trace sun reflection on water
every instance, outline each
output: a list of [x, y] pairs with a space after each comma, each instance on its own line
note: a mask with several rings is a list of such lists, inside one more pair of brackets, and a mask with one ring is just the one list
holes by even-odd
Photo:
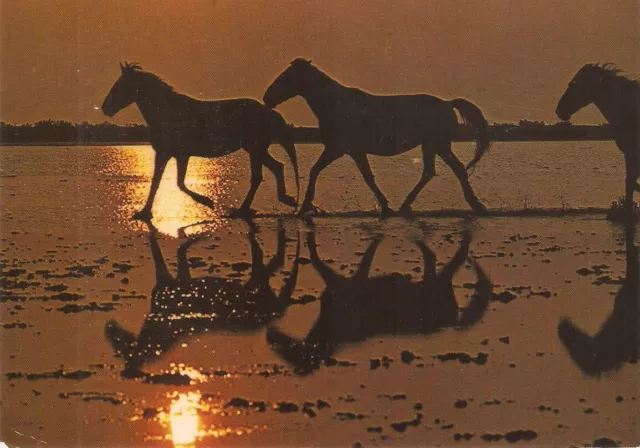
[[164, 436], [146, 436], [145, 441], [166, 441], [171, 442], [175, 448], [188, 448], [197, 446], [200, 442], [208, 438], [219, 438], [232, 435], [237, 436], [247, 435], [260, 430], [266, 430], [267, 426], [237, 427], [225, 426], [220, 424], [219, 419], [228, 413], [223, 409], [225, 401], [217, 394], [203, 394], [199, 391], [192, 391], [182, 392], [174, 391], [166, 395], [171, 401], [168, 407], [161, 407], [154, 410], [150, 409], [138, 410], [138, 415], [132, 417], [130, 421], [139, 421], [150, 417], [162, 426]]
[[168, 415], [171, 431], [171, 438], [175, 447], [183, 447], [194, 446], [196, 440], [199, 434], [199, 428], [200, 424], [198, 412], [200, 405], [201, 394], [198, 392], [189, 392], [185, 394], [179, 394], [177, 398], [171, 403]]
[[[213, 202], [213, 209], [199, 204], [177, 187], [177, 173], [175, 159], [168, 162], [153, 204], [153, 223], [160, 232], [176, 236], [181, 228], [197, 222], [206, 221], [208, 226], [216, 227], [222, 220], [222, 216], [228, 207], [234, 203], [230, 195], [234, 182], [233, 178], [234, 165], [230, 158], [209, 159], [191, 158], [186, 178], [186, 184], [189, 189], [211, 198]], [[103, 167], [103, 174], [110, 175], [115, 185], [111, 187], [117, 190], [122, 197], [118, 211], [118, 219], [123, 224], [136, 228], [141, 224], [130, 220], [132, 215], [143, 207], [149, 192], [154, 163], [154, 153], [150, 147], [140, 146], [125, 146], [114, 149], [114, 153], [109, 153], [108, 166]]]

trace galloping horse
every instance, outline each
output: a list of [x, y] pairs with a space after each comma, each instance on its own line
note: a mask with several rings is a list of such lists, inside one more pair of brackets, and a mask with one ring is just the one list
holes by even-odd
[[620, 70], [610, 63], [600, 64], [586, 64], [574, 76], [565, 92], [560, 99], [556, 109], [557, 116], [563, 120], [569, 120], [574, 113], [586, 106], [593, 103], [600, 111], [613, 128], [615, 136], [615, 142], [624, 155], [625, 159], [626, 174], [624, 208], [628, 216], [632, 215], [634, 190], [640, 191], [640, 186], [637, 182], [640, 172], [640, 142], [639, 138], [640, 126], [639, 108], [640, 104], [640, 82], [630, 79], [620, 74]]
[[297, 200], [286, 194], [283, 170], [283, 164], [273, 158], [268, 152], [272, 140], [277, 140], [286, 151], [293, 165], [297, 187], [299, 192], [298, 169], [295, 148], [290, 129], [280, 114], [251, 99], [233, 99], [217, 101], [202, 101], [179, 93], [155, 74], [144, 71], [139, 65], [126, 63], [121, 66], [121, 75], [104, 100], [102, 110], [109, 118], [135, 101], [150, 129], [150, 142], [155, 152], [155, 166], [149, 195], [144, 208], [135, 214], [133, 218], [147, 220], [152, 217], [152, 204], [166, 165], [172, 157], [177, 161], [178, 187], [196, 201], [208, 207], [214, 206], [211, 199], [189, 190], [184, 183], [189, 157], [194, 156], [212, 158], [223, 156], [243, 148], [249, 153], [251, 168], [251, 187], [243, 203], [234, 214], [239, 217], [251, 215], [250, 205], [262, 180], [262, 164], [270, 169], [277, 179], [278, 200], [287, 205], [297, 207]]
[[[387, 199], [377, 186], [367, 159], [367, 154], [391, 156], [406, 152], [421, 144], [424, 165], [421, 179], [406, 198], [400, 209], [402, 213], [410, 212], [412, 203], [426, 184], [435, 174], [435, 154], [439, 155], [453, 171], [461, 183], [465, 198], [475, 212], [480, 212], [486, 209], [476, 196], [469, 182], [467, 173], [480, 159], [490, 146], [488, 123], [479, 108], [468, 101], [460, 98], [448, 101], [429, 95], [399, 95], [387, 96], [373, 95], [356, 88], [343, 86], [306, 60], [298, 58], [282, 73], [274, 81], [265, 92], [263, 100], [266, 106], [272, 108], [293, 97], [300, 96], [304, 98], [318, 119], [324, 151], [311, 170], [308, 188], [299, 213], [304, 213], [315, 208], [313, 204], [317, 179], [321, 171], [341, 156], [348, 154], [356, 163], [365, 181], [376, 197], [384, 215], [391, 214]], [[476, 155], [466, 168], [452, 152], [450, 144], [458, 126], [455, 108], [466, 124], [476, 128]]]

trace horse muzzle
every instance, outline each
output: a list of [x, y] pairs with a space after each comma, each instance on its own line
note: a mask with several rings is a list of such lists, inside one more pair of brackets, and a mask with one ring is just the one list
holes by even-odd
[[103, 104], [102, 108], [101, 109], [104, 114], [109, 117], [113, 117], [116, 113], [116, 111]]
[[264, 105], [268, 108], [270, 109], [274, 109], [277, 105], [274, 101], [267, 99], [267, 97], [264, 97], [263, 100]]
[[559, 118], [564, 121], [568, 121], [571, 117], [571, 114], [566, 111], [564, 111], [559, 108], [557, 108], [555, 112], [558, 117]]

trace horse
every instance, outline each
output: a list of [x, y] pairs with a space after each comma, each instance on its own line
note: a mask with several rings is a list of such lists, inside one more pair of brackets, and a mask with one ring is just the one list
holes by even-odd
[[[400, 208], [400, 213], [411, 213], [411, 205], [422, 189], [435, 174], [435, 154], [439, 155], [454, 172], [461, 184], [465, 198], [475, 212], [485, 212], [485, 207], [476, 196], [469, 182], [467, 172], [473, 168], [490, 146], [489, 126], [480, 109], [469, 101], [459, 98], [447, 101], [434, 96], [422, 94], [410, 95], [374, 95], [356, 88], [344, 86], [304, 59], [298, 57], [273, 81], [264, 94], [263, 101], [267, 107], [273, 108], [293, 97], [300, 96], [305, 99], [318, 120], [324, 151], [311, 169], [309, 182], [303, 204], [299, 210], [299, 214], [318, 209], [313, 204], [317, 179], [320, 173], [334, 161], [347, 153], [354, 160], [368, 186], [374, 194], [385, 216], [393, 213], [385, 196], [377, 186], [366, 155], [391, 156], [401, 154], [422, 144], [423, 170], [420, 180], [408, 195]], [[476, 149], [474, 158], [465, 167], [451, 150], [451, 142], [456, 133], [458, 122], [454, 109], [458, 111], [465, 124], [475, 128]]]
[[568, 120], [579, 110], [590, 104], [594, 104], [612, 126], [617, 146], [624, 154], [626, 171], [624, 208], [627, 216], [631, 217], [633, 212], [633, 191], [640, 191], [640, 184], [636, 181], [640, 175], [640, 147], [639, 132], [640, 83], [621, 74], [621, 70], [611, 63], [599, 64], [590, 63], [583, 66], [574, 76], [559, 101], [555, 111], [560, 120]]
[[296, 372], [304, 375], [314, 371], [344, 345], [357, 343], [382, 335], [423, 335], [435, 333], [447, 327], [469, 328], [481, 320], [492, 297], [492, 285], [489, 278], [474, 260], [470, 259], [478, 279], [473, 297], [466, 309], [461, 310], [456, 300], [453, 284], [453, 277], [469, 257], [470, 233], [465, 233], [462, 243], [453, 257], [438, 273], [436, 269], [437, 257], [421, 240], [413, 241], [422, 253], [424, 265], [422, 281], [415, 282], [410, 276], [398, 273], [369, 277], [370, 268], [381, 237], [374, 238], [365, 252], [356, 272], [350, 277], [340, 275], [323, 262], [318, 254], [314, 233], [310, 232], [307, 237], [311, 263], [324, 281], [326, 288], [320, 297], [321, 305], [319, 317], [312, 328], [303, 340], [297, 340], [272, 325], [267, 332], [267, 340], [278, 355], [294, 366]]
[[270, 287], [269, 280], [284, 263], [286, 238], [282, 221], [278, 222], [276, 254], [265, 265], [263, 252], [256, 238], [256, 226], [249, 220], [248, 238], [250, 243], [252, 260], [249, 280], [243, 283], [236, 279], [215, 276], [191, 277], [187, 251], [193, 244], [202, 239], [202, 235], [190, 238], [177, 249], [177, 273], [175, 277], [170, 274], [157, 239], [157, 230], [148, 222], [150, 228], [149, 241], [155, 268], [156, 284], [152, 291], [150, 308], [138, 334], [134, 335], [114, 320], [107, 321], [104, 331], [117, 356], [124, 359], [122, 376], [130, 378], [144, 377], [143, 367], [164, 355], [181, 341], [206, 332], [220, 332], [233, 331], [247, 333], [258, 331], [272, 321], [283, 315], [288, 306], [294, 303], [291, 299], [298, 278], [300, 251], [300, 241], [299, 237], [291, 273], [278, 294]]
[[612, 312], [594, 336], [589, 335], [579, 328], [569, 319], [565, 318], [561, 320], [558, 326], [558, 336], [574, 362], [585, 375], [597, 377], [607, 372], [618, 370], [626, 363], [637, 363], [640, 353], [640, 338], [639, 334], [640, 314], [638, 298], [640, 297], [640, 267], [638, 247], [634, 243], [635, 227], [630, 223], [625, 230], [626, 262], [626, 277], [621, 281], [622, 285], [616, 295]]
[[242, 148], [249, 154], [251, 170], [251, 185], [245, 200], [232, 216], [246, 217], [251, 215], [251, 204], [262, 179], [262, 165], [266, 166], [276, 176], [278, 200], [288, 206], [297, 207], [298, 200], [286, 194], [283, 164], [272, 157], [267, 151], [274, 139], [284, 148], [292, 163], [299, 196], [299, 183], [296, 153], [291, 130], [281, 115], [255, 100], [246, 98], [211, 101], [204, 101], [176, 92], [173, 87], [151, 72], [144, 71], [139, 64], [120, 64], [121, 74], [107, 95], [102, 106], [104, 114], [111, 117], [124, 108], [135, 102], [150, 129], [150, 143], [155, 152], [154, 170], [149, 195], [144, 207], [134, 215], [134, 219], [148, 220], [152, 218], [152, 204], [166, 165], [171, 158], [175, 158], [177, 165], [177, 183], [180, 190], [187, 194], [195, 201], [209, 207], [213, 206], [212, 200], [187, 188], [185, 181], [189, 158], [193, 156], [211, 158], [220, 157], [234, 152]]

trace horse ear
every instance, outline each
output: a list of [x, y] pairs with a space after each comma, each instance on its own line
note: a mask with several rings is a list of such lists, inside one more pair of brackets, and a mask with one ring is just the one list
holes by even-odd
[[125, 68], [125, 67], [122, 63], [121, 61], [119, 64], [121, 69], [121, 73], [124, 74]]
[[303, 58], [295, 58], [291, 63], [292, 66], [302, 66], [311, 65], [312, 60], [308, 60]]

